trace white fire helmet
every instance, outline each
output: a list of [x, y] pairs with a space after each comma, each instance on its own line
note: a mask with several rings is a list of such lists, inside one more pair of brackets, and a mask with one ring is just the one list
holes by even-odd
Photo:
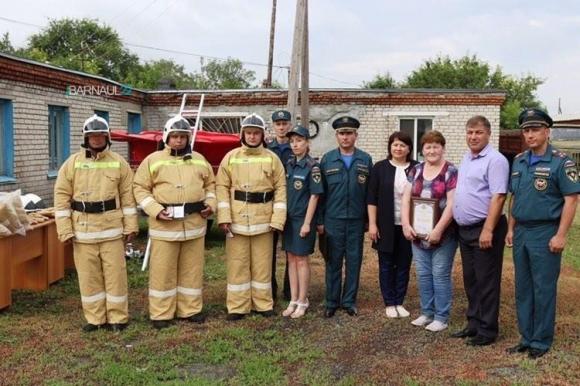
[[163, 135], [163, 142], [166, 144], [171, 133], [176, 133], [178, 132], [187, 134], [191, 143], [192, 131], [191, 126], [187, 120], [180, 115], [176, 115], [168, 120], [164, 126]]
[[265, 127], [266, 128], [264, 119], [260, 116], [254, 113], [251, 114], [244, 118], [241, 124], [241, 130], [242, 130], [247, 127], [254, 127], [259, 128], [265, 131]]
[[102, 133], [107, 135], [108, 142], [110, 142], [110, 129], [107, 121], [103, 118], [95, 114], [87, 119], [84, 123], [82, 131], [83, 131], [83, 136], [86, 138], [89, 134], [94, 133]]

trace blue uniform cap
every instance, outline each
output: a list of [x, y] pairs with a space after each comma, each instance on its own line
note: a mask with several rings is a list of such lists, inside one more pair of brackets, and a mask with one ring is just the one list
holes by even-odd
[[549, 128], [553, 125], [553, 121], [551, 117], [545, 112], [539, 109], [531, 108], [522, 111], [519, 116], [518, 121], [521, 130], [522, 129], [532, 127], [540, 127], [544, 126]]
[[278, 121], [291, 121], [291, 113], [285, 110], [277, 110], [279, 111], [275, 111], [272, 115], [272, 120], [273, 122]]
[[343, 117], [337, 118], [337, 119], [333, 121], [332, 126], [334, 130], [344, 129], [353, 130], [357, 130], [360, 126], [360, 122], [355, 118], [349, 116], [345, 116]]
[[297, 125], [285, 135], [289, 138], [294, 135], [298, 135], [306, 139], [310, 138], [309, 130], [303, 126]]

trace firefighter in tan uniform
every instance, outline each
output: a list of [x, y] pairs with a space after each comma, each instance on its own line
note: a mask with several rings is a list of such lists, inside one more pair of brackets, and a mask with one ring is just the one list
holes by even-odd
[[229, 152], [221, 162], [217, 176], [216, 189], [218, 197], [218, 222], [220, 227], [226, 234], [227, 276], [227, 298], [228, 320], [239, 320], [253, 310], [266, 317], [274, 315], [271, 280], [271, 253], [273, 246], [273, 229], [283, 231], [286, 215], [286, 191], [284, 167], [276, 154], [264, 147], [264, 138], [265, 122], [260, 116], [253, 114], [244, 119], [241, 126], [241, 138], [242, 146]]
[[110, 133], [108, 125], [104, 119], [95, 115], [85, 121], [83, 128], [84, 142], [81, 151], [68, 158], [59, 170], [54, 191], [55, 215], [58, 237], [63, 242], [73, 242], [74, 258], [78, 276], [84, 315], [88, 323], [83, 327], [83, 331], [90, 332], [105, 327], [119, 332], [127, 326], [128, 318], [127, 277], [123, 236], [130, 242], [138, 231], [137, 213], [132, 191], [132, 182], [133, 174], [128, 164], [121, 156], [110, 150]]
[[149, 313], [153, 326], [158, 329], [167, 328], [175, 317], [202, 324], [205, 318], [202, 312], [202, 298], [204, 255], [204, 238], [207, 227], [207, 218], [215, 211], [216, 203], [214, 174], [211, 166], [201, 154], [192, 151], [191, 146], [192, 131], [188, 121], [179, 115], [166, 122], [163, 134], [164, 149], [149, 155], [139, 166], [134, 179], [134, 193], [137, 201], [149, 216], [149, 236], [151, 240], [151, 250], [149, 284]]

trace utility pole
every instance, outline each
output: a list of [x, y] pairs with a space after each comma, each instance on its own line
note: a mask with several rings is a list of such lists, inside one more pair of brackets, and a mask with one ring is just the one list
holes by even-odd
[[[298, 100], [299, 81], [299, 77], [302, 77], [301, 86], [302, 84], [301, 97], [302, 106], [301, 113], [301, 123], [308, 128], [308, 74], [308, 39], [307, 35], [308, 31], [307, 24], [307, 0], [297, 0], [295, 23], [289, 81], [287, 109], [292, 115], [292, 123], [296, 125], [296, 116]], [[306, 121], [305, 119], [304, 110], [306, 108]], [[306, 105], [303, 104], [306, 99]]]
[[301, 91], [300, 95], [301, 107], [301, 125], [309, 129], [309, 49], [308, 16], [308, 0], [304, 0], [305, 5], [304, 8], [304, 27], [303, 34], [301, 78]]
[[272, 8], [271, 21], [270, 32], [269, 51], [267, 72], [267, 76], [263, 83], [263, 88], [270, 88], [272, 85], [273, 56], [274, 46], [275, 32], [276, 12], [277, 0], [273, 0]]

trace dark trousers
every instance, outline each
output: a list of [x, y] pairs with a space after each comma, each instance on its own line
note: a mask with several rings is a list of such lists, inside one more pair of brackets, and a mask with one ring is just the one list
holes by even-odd
[[490, 338], [496, 338], [499, 330], [498, 323], [500, 299], [501, 279], [503, 260], [503, 252], [505, 245], [505, 238], [507, 231], [507, 219], [502, 215], [493, 232], [492, 247], [488, 249], [479, 249], [479, 239], [484, 222], [471, 226], [459, 226], [459, 244], [462, 258], [463, 276], [464, 285], [468, 301], [468, 306], [466, 314], [468, 323], [467, 328], [482, 336]]
[[379, 269], [379, 280], [381, 291], [385, 306], [391, 306], [402, 305], [407, 291], [409, 281], [410, 269], [412, 258], [411, 243], [404, 238], [401, 226], [395, 225], [392, 239], [393, 251], [389, 252], [378, 251]]
[[557, 233], [559, 222], [550, 223], [528, 226], [517, 224], [515, 228], [513, 253], [515, 272], [515, 291], [518, 325], [521, 336], [521, 344], [543, 350], [549, 349], [553, 343], [555, 326], [557, 285], [561, 264], [561, 254], [552, 253], [549, 249], [549, 240]]
[[[273, 238], [272, 266], [272, 280], [271, 278], [272, 294], [273, 300], [277, 301], [278, 285], [276, 278], [276, 272], [277, 250], [277, 246], [279, 238], [280, 233], [275, 230]], [[288, 270], [288, 260], [287, 255], [285, 252], [286, 260], [285, 271], [284, 275], [283, 294], [283, 298], [289, 301], [291, 296], [290, 291], [289, 277]]]
[[[337, 308], [340, 306], [347, 308], [356, 306], [356, 300], [359, 284], [359, 279], [362, 259], [364, 232], [364, 220], [360, 219], [347, 220], [339, 219], [327, 219], [325, 221], [325, 231], [327, 236], [328, 250], [328, 259], [326, 263], [326, 273], [325, 277], [326, 285], [326, 308]], [[342, 284], [343, 261], [345, 266], [345, 273], [344, 288]]]

